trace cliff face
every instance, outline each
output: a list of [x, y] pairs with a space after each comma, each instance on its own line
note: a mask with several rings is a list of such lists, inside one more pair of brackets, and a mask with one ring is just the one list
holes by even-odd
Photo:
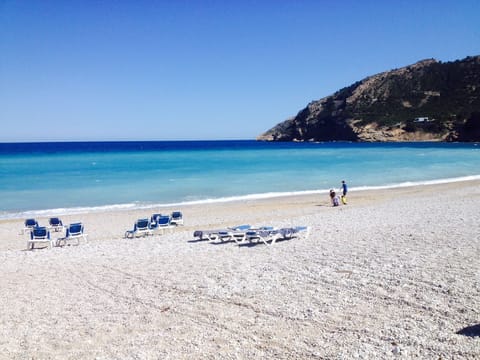
[[324, 98], [310, 103], [294, 117], [286, 120], [259, 136], [256, 140], [271, 141], [480, 141], [480, 55], [453, 62], [442, 63], [432, 59], [424, 60], [412, 65], [368, 77]]

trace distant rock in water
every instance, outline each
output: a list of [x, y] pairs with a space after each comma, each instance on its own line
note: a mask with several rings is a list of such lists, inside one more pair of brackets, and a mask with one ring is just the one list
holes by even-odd
[[294, 117], [286, 120], [259, 136], [257, 140], [268, 141], [480, 141], [480, 55], [451, 62], [442, 63], [433, 59], [422, 60], [412, 65], [368, 77], [336, 92], [332, 95], [310, 103]]

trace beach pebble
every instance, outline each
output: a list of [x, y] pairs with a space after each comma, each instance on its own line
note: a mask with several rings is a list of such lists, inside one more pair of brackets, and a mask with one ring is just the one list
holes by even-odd
[[[85, 245], [24, 251], [25, 241], [16, 228], [20, 221], [11, 220], [0, 223], [0, 286], [2, 290], [0, 322], [0, 358], [117, 359], [180, 359], [197, 358], [220, 359], [352, 359], [416, 358], [421, 359], [476, 359], [480, 353], [477, 339], [456, 332], [477, 323], [480, 306], [478, 291], [478, 210], [480, 206], [480, 185], [474, 181], [474, 185], [427, 187], [391, 190], [386, 198], [375, 193], [351, 195], [348, 208], [341, 212], [318, 206], [309, 197], [272, 199], [263, 201], [188, 206], [181, 210], [195, 225], [186, 225], [163, 235], [128, 240], [121, 237], [135, 218], [148, 215], [142, 210], [82, 215], [91, 240]], [[308, 225], [313, 229], [309, 237], [280, 241], [273, 245], [251, 244], [240, 246], [232, 242], [215, 244], [191, 238], [194, 231], [235, 225], [240, 223], [271, 224], [275, 226]]]

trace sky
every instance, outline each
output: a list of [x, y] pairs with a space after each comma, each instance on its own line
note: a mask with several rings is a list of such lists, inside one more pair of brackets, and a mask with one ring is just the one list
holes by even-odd
[[172, 140], [252, 139], [279, 123], [295, 115], [308, 104], [370, 75], [411, 64], [423, 59], [432, 58], [445, 62], [480, 54], [480, 0], [375, 1], [287, 0], [240, 0], [102, 1], [0, 0], [0, 142], [49, 141]]

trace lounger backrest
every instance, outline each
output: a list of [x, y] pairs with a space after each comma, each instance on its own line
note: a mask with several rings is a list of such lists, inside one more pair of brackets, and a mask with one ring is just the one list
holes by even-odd
[[175, 220], [176, 219], [181, 219], [182, 217], [182, 213], [179, 211], [174, 211], [176, 212], [172, 212], [171, 217], [171, 218]]
[[152, 222], [150, 223], [155, 223], [159, 220], [157, 219], [163, 215], [159, 214], [153, 214], [151, 217], [150, 221]]
[[69, 236], [81, 234], [83, 233], [83, 224], [81, 223], [73, 223], [75, 224], [70, 224], [68, 229], [67, 230], [67, 237]]
[[62, 225], [62, 221], [58, 218], [56, 217], [54, 218], [50, 218], [49, 220], [49, 224], [53, 226], [57, 226]]
[[135, 229], [137, 230], [141, 230], [148, 229], [149, 227], [149, 220], [147, 219], [138, 219], [135, 225]]
[[25, 222], [25, 227], [33, 227], [38, 226], [38, 224], [36, 220], [34, 219], [26, 219]]
[[171, 220], [170, 216], [160, 216], [158, 219], [158, 225], [160, 226], [164, 226], [169, 225]]
[[45, 239], [50, 238], [50, 236], [49, 232], [46, 227], [36, 227], [32, 229], [31, 234], [31, 239]]

